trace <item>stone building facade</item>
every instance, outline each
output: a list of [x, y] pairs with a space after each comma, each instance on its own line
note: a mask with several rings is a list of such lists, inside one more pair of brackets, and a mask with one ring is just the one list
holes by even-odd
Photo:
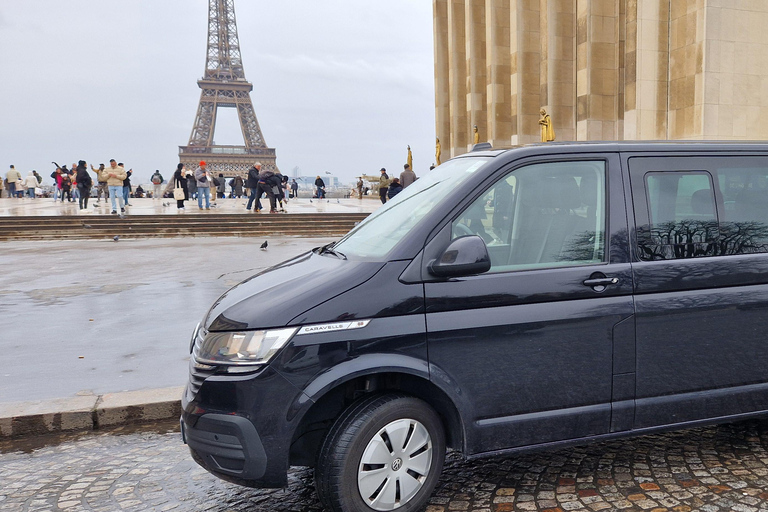
[[477, 124], [481, 139], [499, 147], [540, 141], [539, 111], [543, 106], [552, 117], [558, 141], [679, 139], [700, 140], [768, 139], [768, 0], [433, 0], [434, 20], [436, 105], [436, 132], [446, 156], [455, 156], [471, 149], [473, 128]]

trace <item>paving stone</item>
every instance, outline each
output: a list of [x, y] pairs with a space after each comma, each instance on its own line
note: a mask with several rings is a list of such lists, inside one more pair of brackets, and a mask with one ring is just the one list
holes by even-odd
[[[448, 453], [445, 469], [426, 512], [583, 511], [620, 510], [659, 512], [663, 510], [679, 512], [768, 511], [768, 421], [750, 421], [560, 450], [465, 462], [458, 454]], [[18, 441], [0, 441], [0, 512], [65, 510], [69, 512], [164, 511], [260, 512], [321, 511], [312, 485], [313, 471], [306, 468], [292, 468], [287, 489], [255, 491], [219, 481], [192, 462], [187, 450], [174, 426], [144, 426], [63, 436], [50, 446], [21, 446]]]

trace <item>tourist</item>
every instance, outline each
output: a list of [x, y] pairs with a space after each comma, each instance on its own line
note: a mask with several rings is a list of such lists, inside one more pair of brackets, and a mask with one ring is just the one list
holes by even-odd
[[125, 178], [123, 181], [123, 188], [122, 193], [125, 205], [126, 206], [132, 206], [129, 201], [131, 190], [131, 185], [130, 178], [132, 174], [132, 169], [125, 171], [123, 163], [119, 163], [118, 167], [122, 168], [125, 173]]
[[153, 185], [153, 199], [162, 199], [162, 183], [165, 181], [159, 170], [156, 170], [152, 176], [150, 181]]
[[117, 203], [120, 203], [120, 212], [121, 214], [125, 212], [125, 201], [123, 193], [123, 181], [126, 177], [126, 172], [124, 167], [118, 166], [115, 160], [111, 158], [110, 163], [110, 167], [107, 167], [102, 173], [107, 182], [111, 200], [112, 209], [111, 214], [117, 214]]
[[217, 197], [222, 199], [226, 197], [225, 195], [226, 185], [226, 180], [223, 173], [218, 173], [218, 183], [216, 186]]
[[93, 181], [88, 171], [84, 160], [80, 160], [76, 169], [76, 174], [75, 178], [79, 195], [78, 202], [79, 200], [79, 207], [81, 212], [87, 212], [88, 202]]
[[65, 165], [62, 169], [61, 179], [62, 201], [63, 203], [66, 196], [68, 202], [73, 202], [74, 200], [72, 197], [71, 189], [72, 187], [72, 179], [69, 171]]
[[104, 163], [100, 164], [98, 169], [94, 168], [91, 164], [91, 170], [96, 174], [98, 186], [97, 187], [97, 203], [99, 203], [102, 195], [104, 196], [105, 202], [108, 202], [109, 196], [109, 191], [106, 179], [102, 179], [105, 166]]
[[37, 179], [35, 175], [35, 171], [30, 171], [24, 181], [24, 186], [26, 187], [26, 191], [27, 197], [34, 199], [35, 197], [35, 189], [38, 185]]
[[187, 180], [188, 199], [193, 200], [198, 198], [197, 189], [196, 181], [194, 178], [193, 172], [189, 170], [185, 169], [185, 173]]
[[255, 199], [256, 204], [254, 212], [258, 212], [261, 211], [262, 207], [260, 200], [261, 193], [259, 187], [259, 174], [262, 166], [260, 162], [256, 162], [249, 170], [246, 182], [246, 187], [250, 190], [249, 199], [246, 208], [246, 210], [250, 211]]
[[259, 174], [259, 180], [257, 189], [257, 193], [260, 198], [262, 192], [264, 192], [269, 200], [270, 204], [270, 213], [278, 213], [276, 205], [276, 195], [274, 191], [274, 187], [279, 187], [281, 180], [275, 173], [267, 169], [261, 168]]
[[381, 168], [380, 172], [381, 172], [379, 184], [379, 190], [380, 200], [382, 204], [386, 204], [387, 198], [388, 188], [390, 181], [385, 168]]
[[21, 174], [16, 170], [14, 165], [10, 165], [10, 168], [6, 175], [6, 179], [8, 184], [8, 196], [12, 198], [17, 196], [17, 185], [21, 180]]
[[315, 182], [316, 190], [316, 195], [318, 199], [323, 199], [325, 196], [325, 184], [322, 178], [318, 175], [316, 178]]
[[387, 197], [390, 199], [394, 198], [396, 195], [402, 191], [404, 187], [400, 183], [399, 178], [393, 178], [391, 183], [390, 183], [388, 188]]
[[185, 208], [184, 201], [190, 199], [188, 191], [188, 181], [195, 181], [193, 180], [187, 180], [186, 174], [184, 168], [184, 163], [179, 163], [176, 170], [174, 174], [174, 189], [181, 188], [184, 193], [184, 199], [177, 199], [177, 210], [184, 210]]
[[236, 197], [239, 198], [243, 196], [243, 187], [244, 183], [243, 179], [239, 174], [231, 180], [230, 185], [232, 190], [231, 193], [231, 197], [234, 198]]
[[414, 182], [417, 178], [414, 172], [411, 168], [409, 164], [405, 163], [404, 166], [404, 171], [400, 175], [399, 181], [402, 186], [402, 188], [406, 188]]
[[205, 209], [210, 211], [210, 193], [211, 179], [207, 170], [207, 165], [205, 161], [200, 161], [199, 166], [194, 175], [196, 182], [198, 198], [198, 205], [200, 210], [203, 210], [203, 198], [205, 198]]
[[362, 199], [364, 182], [363, 183], [362, 177], [359, 177], [356, 185], [357, 187], [357, 191], [359, 199]]
[[292, 179], [291, 182], [290, 186], [291, 192], [291, 197], [293, 198], [297, 198], [298, 196], [298, 184], [295, 179]]
[[62, 190], [62, 176], [63, 172], [61, 168], [57, 166], [54, 172], [52, 172], [51, 177], [54, 181], [54, 203], [60, 198], [63, 203], [63, 196], [61, 192]]

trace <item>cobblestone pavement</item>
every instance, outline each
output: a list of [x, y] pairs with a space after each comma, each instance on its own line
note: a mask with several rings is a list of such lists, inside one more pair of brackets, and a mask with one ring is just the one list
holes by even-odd
[[[604, 510], [653, 511], [768, 511], [768, 421], [751, 421], [559, 450], [467, 462], [452, 454], [448, 456], [445, 470], [427, 512], [466, 511], [470, 512]], [[289, 487], [282, 490], [254, 490], [237, 487], [216, 479], [193, 463], [173, 424], [63, 437], [44, 447], [8, 442], [0, 443], [0, 511], [212, 511], [319, 511], [310, 470], [296, 469], [291, 471]]]

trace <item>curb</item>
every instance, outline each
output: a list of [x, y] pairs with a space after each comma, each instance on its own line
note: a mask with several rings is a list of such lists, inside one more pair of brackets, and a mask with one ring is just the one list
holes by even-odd
[[58, 399], [11, 403], [0, 403], [0, 440], [65, 432], [96, 430], [100, 428], [179, 418], [181, 411], [181, 398], [184, 387], [177, 387], [123, 392]]

